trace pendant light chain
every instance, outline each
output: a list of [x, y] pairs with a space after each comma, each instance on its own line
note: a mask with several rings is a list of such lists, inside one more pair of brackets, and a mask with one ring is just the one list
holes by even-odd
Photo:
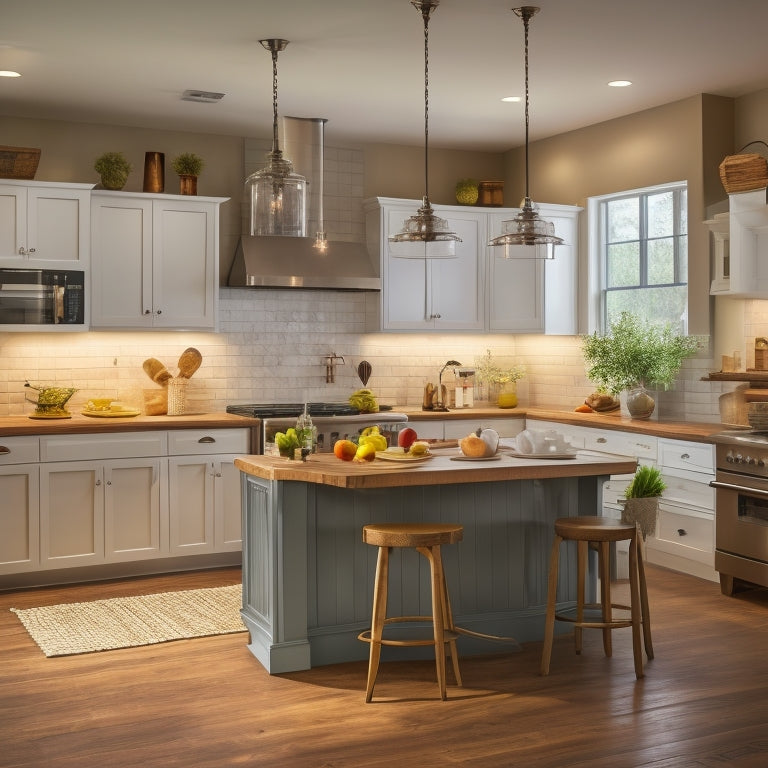
[[429, 202], [429, 153], [428, 149], [429, 133], [429, 22], [430, 14], [434, 6], [430, 3], [422, 3], [422, 12], [424, 23], [424, 87], [425, 93], [424, 97], [425, 103], [424, 119], [425, 123], [425, 200]]
[[525, 199], [530, 198], [529, 189], [529, 41], [529, 21], [532, 15], [529, 7], [521, 9], [523, 11], [524, 33], [524, 51], [525, 95]]
[[277, 67], [278, 51], [274, 46], [271, 51], [272, 56], [273, 74], [273, 133], [273, 152], [279, 150], [278, 141], [279, 141], [278, 132], [278, 71]]

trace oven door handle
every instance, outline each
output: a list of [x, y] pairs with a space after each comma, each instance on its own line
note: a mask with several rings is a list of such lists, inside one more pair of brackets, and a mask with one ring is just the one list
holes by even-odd
[[708, 484], [713, 488], [740, 492], [756, 496], [762, 496], [768, 498], [768, 491], [754, 488], [749, 488], [744, 486], [716, 481], [712, 481]]

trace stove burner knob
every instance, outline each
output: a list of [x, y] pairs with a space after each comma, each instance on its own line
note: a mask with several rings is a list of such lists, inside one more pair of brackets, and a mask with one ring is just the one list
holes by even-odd
[[739, 453], [738, 452], [735, 456], [735, 462], [739, 464], [743, 463], [743, 458], [741, 454]]
[[727, 463], [734, 463], [735, 460], [732, 451], [729, 450], [727, 453], [725, 458]]
[[766, 466], [765, 465], [765, 461], [764, 458], [760, 457], [759, 457], [756, 462], [757, 466], [762, 467]]
[[756, 463], [752, 456], [747, 455], [744, 460], [744, 464], [750, 465], [754, 463]]

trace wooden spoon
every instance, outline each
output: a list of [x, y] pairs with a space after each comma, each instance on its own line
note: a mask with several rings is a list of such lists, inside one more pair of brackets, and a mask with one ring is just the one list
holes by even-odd
[[196, 348], [187, 348], [181, 355], [178, 362], [179, 372], [179, 377], [189, 379], [199, 368], [202, 362], [202, 355]]
[[143, 369], [152, 380], [162, 386], [166, 386], [172, 375], [160, 361], [154, 358], [149, 358], [143, 362]]

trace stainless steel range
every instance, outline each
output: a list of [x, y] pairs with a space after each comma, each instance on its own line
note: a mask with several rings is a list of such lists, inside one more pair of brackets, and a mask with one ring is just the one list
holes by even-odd
[[724, 432], [711, 436], [716, 448], [716, 479], [711, 484], [716, 491], [715, 568], [720, 574], [721, 592], [728, 595], [733, 594], [735, 583], [740, 581], [768, 587], [768, 432], [743, 430]]
[[[408, 421], [407, 414], [390, 411], [381, 411], [377, 413], [362, 413], [345, 403], [332, 403], [314, 402], [308, 404], [308, 411], [317, 430], [317, 451], [330, 453], [336, 440], [357, 436], [363, 428], [377, 423], [391, 445], [396, 445], [398, 433]], [[262, 419], [261, 442], [259, 453], [268, 454], [277, 453], [274, 435], [296, 425], [297, 419], [304, 409], [304, 404], [257, 404], [231, 405], [226, 408], [227, 412], [239, 415]]]

